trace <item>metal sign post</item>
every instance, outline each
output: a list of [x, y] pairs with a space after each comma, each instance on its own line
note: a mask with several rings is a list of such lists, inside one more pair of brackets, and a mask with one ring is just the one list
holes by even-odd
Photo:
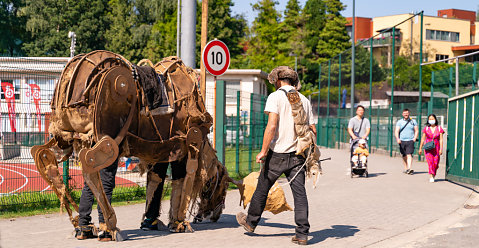
[[[214, 100], [215, 104], [213, 121], [214, 119], [213, 134], [213, 147], [219, 152], [218, 157], [223, 159], [221, 162], [224, 162], [224, 154], [225, 140], [223, 132], [225, 127], [225, 97], [226, 89], [223, 81], [218, 82], [217, 86], [217, 77], [225, 73], [230, 64], [230, 55], [228, 47], [221, 41], [216, 39], [207, 43], [202, 52], [202, 60], [204, 67], [210, 74], [214, 76]], [[217, 133], [218, 131], [222, 133]], [[206, 92], [205, 97], [206, 99]]]

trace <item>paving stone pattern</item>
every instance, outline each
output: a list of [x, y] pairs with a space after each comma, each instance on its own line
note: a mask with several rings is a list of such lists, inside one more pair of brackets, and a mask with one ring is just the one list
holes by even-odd
[[[426, 162], [414, 162], [415, 175], [406, 175], [402, 173], [403, 168], [401, 159], [376, 154], [372, 154], [369, 159], [369, 178], [352, 178], [346, 173], [349, 166], [348, 152], [344, 150], [322, 149], [322, 156], [333, 158], [323, 163], [323, 174], [316, 189], [312, 189], [312, 182], [307, 183], [309, 206], [309, 220], [311, 225], [309, 243], [314, 246], [327, 247], [402, 247], [403, 243], [415, 247], [476, 247], [464, 240], [478, 233], [479, 216], [465, 220], [458, 220], [456, 225], [460, 225], [464, 221], [466, 227], [454, 228], [445, 225], [443, 235], [424, 232], [426, 236], [416, 237], [412, 240], [398, 239], [404, 243], [389, 242], [402, 235], [410, 233], [417, 229], [426, 230], [429, 225], [460, 210], [471, 195], [471, 189], [444, 181], [444, 165], [440, 166], [437, 183], [429, 183]], [[78, 241], [72, 237], [72, 227], [65, 215], [54, 214], [19, 218], [12, 220], [0, 220], [0, 247], [127, 247], [225, 247], [296, 247], [289, 241], [294, 233], [294, 213], [290, 211], [276, 215], [265, 213], [254, 234], [246, 235], [243, 229], [236, 223], [235, 214], [240, 211], [245, 211], [239, 205], [239, 191], [230, 191], [227, 196], [225, 212], [217, 223], [206, 222], [192, 225], [197, 232], [184, 234], [172, 234], [166, 231], [141, 231], [139, 227], [144, 208], [144, 204], [117, 207], [118, 226], [128, 235], [129, 240], [119, 243], [115, 242], [101, 243], [95, 240]], [[164, 200], [162, 208], [163, 212], [161, 218], [166, 224], [169, 202]], [[293, 206], [291, 191], [287, 185], [284, 188], [289, 203]], [[470, 230], [463, 235], [459, 229]], [[454, 246], [456, 241], [462, 241], [460, 246]], [[96, 212], [92, 218], [97, 221]]]

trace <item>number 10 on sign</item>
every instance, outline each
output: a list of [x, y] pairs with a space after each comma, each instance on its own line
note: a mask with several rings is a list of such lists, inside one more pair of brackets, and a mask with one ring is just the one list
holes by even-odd
[[206, 69], [211, 75], [215, 76], [219, 76], [225, 73], [229, 66], [230, 62], [230, 56], [229, 51], [226, 45], [222, 41], [218, 40], [211, 40], [205, 47], [203, 53], [202, 59]]

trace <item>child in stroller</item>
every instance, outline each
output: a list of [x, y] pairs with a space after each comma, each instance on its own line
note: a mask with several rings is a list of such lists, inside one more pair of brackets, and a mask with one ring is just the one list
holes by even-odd
[[367, 167], [367, 157], [369, 156], [369, 152], [366, 146], [366, 140], [362, 139], [356, 139], [351, 141], [351, 177], [354, 175], [363, 175], [367, 177], [368, 176]]

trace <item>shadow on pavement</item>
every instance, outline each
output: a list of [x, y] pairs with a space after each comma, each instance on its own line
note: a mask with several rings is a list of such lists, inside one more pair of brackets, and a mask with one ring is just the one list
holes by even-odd
[[368, 177], [376, 177], [388, 174], [386, 173], [370, 173], [372, 174], [368, 174]]
[[[277, 228], [289, 229], [294, 230], [296, 226], [287, 224], [280, 223], [276, 223], [266, 222], [264, 221], [268, 219], [266, 218], [262, 218], [257, 228], [257, 229], [262, 227], [260, 226], [266, 226], [270, 227]], [[246, 235], [253, 236], [273, 237], [276, 236], [292, 236], [296, 233], [292, 232], [294, 233], [287, 233], [267, 234], [249, 233], [245, 233]]]
[[420, 174], [428, 174], [428, 172], [424, 171], [414, 171], [413, 175]]
[[442, 179], [439, 179], [435, 181], [438, 181], [443, 180], [461, 187], [472, 190], [473, 191], [476, 193], [479, 193], [479, 191], [476, 190], [476, 186], [475, 185], [471, 185], [459, 182], [455, 182], [450, 180]]
[[[318, 231], [312, 232], [308, 235], [312, 238], [308, 242], [308, 244], [315, 244], [323, 241], [329, 238], [341, 239], [346, 237], [353, 236], [360, 231], [356, 226], [346, 225], [333, 225], [331, 229], [326, 229]], [[244, 234], [250, 236], [265, 237], [270, 237], [289, 236], [291, 237], [295, 235], [294, 231], [287, 233], [268, 234], [248, 233]], [[286, 224], [274, 223], [263, 223], [262, 226], [267, 226], [281, 228], [286, 228], [294, 230], [296, 226]]]
[[[196, 231], [211, 230], [226, 228], [236, 228], [239, 226], [236, 221], [236, 217], [234, 215], [226, 214], [222, 214], [218, 222], [212, 222], [208, 220], [198, 223], [191, 223], [192, 228]], [[121, 231], [128, 236], [128, 240], [137, 240], [148, 239], [157, 237], [166, 236], [171, 234], [167, 228], [157, 231], [145, 231], [140, 229], [124, 230]]]
[[122, 230], [122, 233], [126, 234], [128, 238], [126, 241], [131, 240], [138, 240], [149, 239], [157, 237], [165, 236], [170, 234], [170, 232], [166, 229], [167, 230], [157, 231], [145, 231], [138, 228], [139, 229], [126, 230]]
[[227, 214], [222, 214], [220, 218], [217, 222], [212, 222], [209, 220], [204, 221], [199, 223], [192, 223], [192, 228], [196, 231], [208, 230], [212, 230], [226, 228], [235, 228], [239, 227], [239, 225], [236, 220], [236, 216], [235, 215]]
[[353, 236], [358, 232], [360, 231], [356, 226], [346, 225], [333, 225], [332, 228], [313, 232], [308, 235], [313, 237], [308, 241], [308, 244], [315, 244], [325, 240], [329, 238], [341, 239], [346, 237]]

